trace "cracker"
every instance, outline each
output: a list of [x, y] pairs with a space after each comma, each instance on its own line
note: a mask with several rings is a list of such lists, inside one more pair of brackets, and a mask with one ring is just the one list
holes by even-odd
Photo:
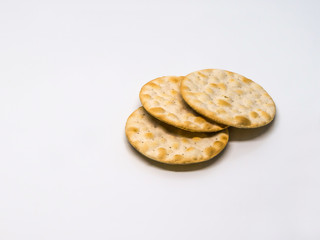
[[194, 110], [210, 119], [223, 124], [240, 128], [253, 128], [263, 126], [271, 122], [274, 118], [276, 111], [275, 105], [272, 99], [266, 91], [261, 86], [249, 79], [239, 74], [223, 70], [215, 69], [208, 69], [194, 72], [186, 76], [181, 83], [181, 93], [183, 98]]
[[166, 123], [171, 125], [188, 131], [197, 132], [212, 132], [219, 131], [227, 127], [226, 126], [210, 121], [210, 122], [205, 119], [189, 107], [184, 101], [181, 96], [180, 91], [180, 82], [184, 77], [167, 76], [169, 77], [161, 77], [153, 80], [149, 82], [143, 86], [140, 92], [140, 100], [143, 106], [148, 113], [160, 120]]
[[166, 124], [153, 117], [146, 112], [143, 107], [140, 107], [130, 115], [127, 121], [125, 132], [130, 144], [141, 153], [151, 159], [168, 164], [188, 164], [200, 162], [208, 160], [215, 156], [223, 150], [229, 140], [228, 130], [226, 129], [219, 132], [209, 133], [195, 133], [182, 130]]

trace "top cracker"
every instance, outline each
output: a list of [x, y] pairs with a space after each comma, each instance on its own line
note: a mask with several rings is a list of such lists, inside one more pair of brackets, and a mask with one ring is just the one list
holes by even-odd
[[142, 104], [146, 111], [156, 118], [168, 124], [188, 131], [195, 132], [214, 132], [219, 131], [227, 127], [212, 121], [208, 121], [201, 116], [188, 106], [184, 101], [181, 96], [180, 91], [180, 86], [181, 80], [185, 77], [167, 76], [155, 79], [149, 82], [143, 86], [140, 92], [140, 99]]
[[207, 69], [191, 73], [184, 78], [181, 83], [181, 93], [183, 98], [194, 110], [212, 120], [227, 125], [240, 128], [253, 128], [263, 126], [271, 122], [275, 115], [276, 110], [274, 102], [267, 92], [259, 85], [251, 80], [239, 74], [223, 70], [215, 69]]

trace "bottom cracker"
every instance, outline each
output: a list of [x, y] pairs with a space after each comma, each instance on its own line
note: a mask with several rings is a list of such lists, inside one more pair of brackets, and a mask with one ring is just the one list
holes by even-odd
[[188, 132], [171, 126], [161, 122], [148, 114], [143, 107], [140, 107], [130, 115], [127, 121], [125, 132], [130, 144], [142, 154], [153, 160], [169, 164], [188, 164], [206, 161], [212, 158], [221, 152], [227, 144], [229, 137], [227, 128], [219, 132], [209, 133], [200, 133]]

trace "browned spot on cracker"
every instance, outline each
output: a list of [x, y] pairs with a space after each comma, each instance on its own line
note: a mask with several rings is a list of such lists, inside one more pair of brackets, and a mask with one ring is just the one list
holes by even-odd
[[172, 95], [178, 95], [178, 92], [175, 90], [173, 89], [170, 91]]
[[205, 123], [203, 124], [204, 128], [208, 129], [212, 129], [212, 125], [209, 124], [209, 123]]
[[271, 119], [271, 116], [267, 113], [265, 111], [261, 111], [261, 115], [265, 118], [269, 120]]
[[206, 147], [208, 148], [204, 148], [206, 149], [204, 150], [206, 155], [211, 156], [214, 154], [215, 150], [213, 147]]
[[214, 141], [214, 148], [220, 149], [223, 148], [224, 144], [224, 143], [220, 141], [216, 141], [215, 143]]
[[144, 94], [143, 93], [142, 98], [148, 99], [147, 100], [151, 99], [151, 96], [148, 94]]
[[243, 92], [242, 90], [235, 90], [236, 93], [240, 95], [244, 93]]
[[[197, 155], [193, 156], [192, 155], [192, 160], [196, 162], [197, 161], [201, 159], [203, 157], [199, 156], [195, 156]], [[191, 162], [191, 161], [190, 160], [190, 162]]]
[[202, 139], [198, 137], [194, 137], [191, 139], [195, 142], [197, 142], [201, 140]]
[[144, 136], [148, 139], [152, 139], [154, 137], [153, 133], [149, 132], [147, 133], [145, 133]]
[[217, 113], [220, 114], [226, 114], [226, 111], [223, 109], [217, 109]]
[[162, 108], [160, 107], [157, 107], [149, 109], [150, 112], [156, 114], [160, 114], [165, 112], [166, 111]]
[[229, 107], [231, 106], [230, 103], [226, 102], [225, 100], [219, 99], [218, 99], [217, 103], [219, 104], [217, 105]]
[[160, 84], [164, 83], [164, 80], [161, 76], [160, 78], [158, 78], [154, 81], [158, 84]]
[[228, 136], [226, 135], [222, 135], [221, 138], [222, 141], [227, 141], [228, 140]]
[[159, 159], [164, 159], [167, 153], [166, 149], [164, 148], [158, 148], [158, 155]]
[[162, 96], [158, 95], [154, 97], [154, 99], [160, 101], [160, 102], [164, 101], [164, 98]]
[[169, 78], [169, 81], [173, 83], [178, 83], [179, 81], [179, 79], [177, 78], [171, 77], [173, 78]]
[[218, 85], [214, 83], [210, 83], [209, 86], [216, 88], [218, 88]]
[[135, 127], [130, 127], [126, 130], [129, 132], [135, 132], [135, 133], [139, 132], [139, 129]]
[[174, 142], [172, 145], [172, 146], [174, 149], [178, 149], [180, 145], [180, 143], [178, 142]]
[[[157, 105], [161, 105], [160, 104], [158, 101], [154, 101], [153, 104]], [[148, 103], [148, 102], [147, 101], [147, 103]]]
[[220, 89], [226, 90], [227, 88], [225, 84], [223, 83], [219, 83], [218, 86]]
[[175, 99], [171, 99], [165, 102], [166, 105], [171, 105], [175, 103]]
[[174, 161], [178, 161], [183, 159], [183, 156], [179, 154], [177, 154], [173, 156]]
[[192, 90], [187, 86], [182, 86], [181, 88], [182, 90], [190, 92]]
[[194, 120], [195, 122], [201, 124], [207, 122], [201, 117], [196, 117]]
[[184, 121], [184, 123], [183, 121], [184, 125], [188, 126], [193, 125], [193, 123], [189, 121]]
[[200, 97], [206, 95], [204, 92], [196, 92], [192, 94], [195, 96]]
[[250, 111], [250, 115], [252, 118], [256, 118], [260, 115], [254, 111], [252, 111], [251, 113]]
[[160, 89], [161, 87], [159, 85], [152, 82], [147, 84], [149, 85], [148, 86], [152, 87], [153, 88]]
[[189, 143], [188, 139], [184, 138], [182, 140], [183, 143]]
[[203, 77], [201, 78], [205, 78], [208, 77], [204, 74], [200, 72], [198, 72], [198, 76]]
[[253, 81], [245, 77], [243, 77], [242, 80], [243, 82], [248, 84], [252, 82]]
[[176, 120], [178, 120], [178, 118], [175, 114], [171, 113], [170, 114], [169, 112], [168, 117], [173, 118]]
[[249, 126], [251, 123], [251, 121], [247, 118], [243, 116], [237, 116], [235, 117], [235, 121], [236, 121], [238, 125], [247, 126]]
[[195, 150], [195, 148], [194, 147], [190, 147], [186, 149], [186, 152], [189, 152]]
[[211, 88], [207, 87], [205, 90], [205, 92], [209, 94], [213, 94], [214, 92]]

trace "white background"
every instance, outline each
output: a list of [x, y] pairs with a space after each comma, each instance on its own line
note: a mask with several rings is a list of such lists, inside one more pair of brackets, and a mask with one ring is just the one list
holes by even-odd
[[[18, 1], [0, 0], [0, 240], [137, 239], [182, 239], [186, 240], [201, 239], [316, 240], [320, 239], [320, 164], [318, 140], [320, 129], [319, 83], [320, 55], [320, 1], [75, 1], [74, 1]], [[277, 106], [277, 117], [269, 127], [253, 130], [231, 130], [229, 145], [221, 155], [209, 162], [192, 166], [172, 167], [153, 162], [140, 156], [126, 141], [124, 130], [127, 117], [140, 105], [138, 95], [143, 84], [159, 76], [182, 75], [205, 68], [220, 68], [240, 73], [262, 85], [272, 96]]]

